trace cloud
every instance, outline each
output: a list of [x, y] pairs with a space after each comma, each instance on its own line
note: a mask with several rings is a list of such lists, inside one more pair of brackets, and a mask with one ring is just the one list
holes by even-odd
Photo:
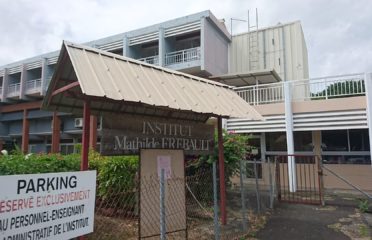
[[[372, 71], [372, 15], [370, 11], [372, 7], [372, 1], [366, 0], [355, 1], [349, 0], [303, 0], [299, 1], [291, 0], [272, 1], [266, 0], [255, 0], [251, 1], [241, 0], [191, 0], [187, 1], [145, 0], [140, 1], [118, 0], [105, 1], [101, 0], [42, 0], [38, 1], [24, 0], [0, 0], [0, 7], [2, 11], [0, 25], [0, 66], [8, 63], [59, 49], [63, 39], [74, 42], [81, 43], [158, 23], [164, 21], [209, 9], [219, 18], [225, 18], [227, 27], [230, 27], [230, 18], [237, 18], [246, 19], [248, 8], [253, 12], [256, 7], [259, 11], [259, 26], [267, 26], [290, 21], [301, 20], [308, 48], [310, 73], [311, 77], [357, 72]], [[243, 23], [233, 23], [234, 32], [245, 31], [247, 26]]]

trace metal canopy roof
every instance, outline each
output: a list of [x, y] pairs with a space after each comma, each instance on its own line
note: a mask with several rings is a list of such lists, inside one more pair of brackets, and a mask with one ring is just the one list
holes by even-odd
[[106, 112], [125, 113], [157, 116], [200, 121], [205, 121], [212, 116], [248, 118], [257, 120], [262, 119], [260, 114], [232, 90], [229, 86], [205, 79], [155, 66], [118, 55], [96, 49], [64, 42], [61, 51], [56, 69], [41, 107], [47, 110], [78, 114], [82, 113], [84, 101], [90, 101], [92, 114], [102, 114]]
[[273, 83], [282, 81], [280, 77], [274, 69], [273, 70], [269, 70], [255, 71], [250, 72], [234, 73], [217, 76], [213, 76], [209, 78], [218, 82], [237, 87], [244, 86], [259, 84]]

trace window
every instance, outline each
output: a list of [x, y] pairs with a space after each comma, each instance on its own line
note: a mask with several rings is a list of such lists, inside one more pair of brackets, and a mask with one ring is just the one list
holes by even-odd
[[273, 132], [271, 133], [266, 133], [265, 137], [266, 139], [266, 151], [287, 151], [286, 137], [286, 133], [284, 132]]
[[349, 130], [350, 147], [350, 151], [369, 151], [370, 149], [369, 141], [368, 130], [366, 129], [356, 129], [354, 130]]
[[369, 152], [370, 149], [369, 144], [369, 137], [367, 129], [353, 129], [351, 130], [342, 130], [322, 131], [322, 148], [323, 152], [322, 156], [324, 163], [331, 164], [370, 164], [371, 158]]
[[342, 130], [322, 131], [322, 145], [323, 151], [346, 151], [350, 152], [355, 151], [370, 151], [369, 144], [369, 138], [367, 129], [355, 129], [353, 130]]
[[312, 152], [313, 151], [312, 136], [312, 132], [308, 131], [306, 132], [294, 132], [294, 145], [295, 151], [308, 151]]
[[[278, 132], [276, 133], [266, 133], [266, 150], [269, 151], [282, 151], [286, 152], [287, 150], [286, 133], [284, 132]], [[295, 132], [293, 133], [294, 141], [294, 145], [295, 151], [313, 151], [312, 136], [312, 132], [308, 131], [298, 131], [300, 132]]]
[[347, 131], [345, 130], [332, 130], [328, 131], [322, 131], [322, 150], [325, 151], [348, 151], [348, 140]]

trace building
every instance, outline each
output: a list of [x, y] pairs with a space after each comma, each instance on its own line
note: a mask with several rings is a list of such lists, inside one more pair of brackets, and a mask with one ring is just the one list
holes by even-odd
[[[259, 149], [258, 160], [264, 160], [273, 155], [288, 154], [320, 154], [326, 163], [332, 164], [333, 168], [341, 167], [345, 174], [353, 180], [360, 182], [363, 188], [371, 188], [368, 181], [360, 181], [365, 177], [372, 181], [371, 169], [365, 168], [365, 164], [371, 164], [369, 126], [372, 122], [368, 109], [369, 93], [368, 74], [354, 74], [310, 79], [306, 44], [301, 25], [299, 21], [262, 28], [258, 28], [248, 32], [231, 36], [223, 21], [217, 19], [209, 10], [158, 24], [86, 43], [86, 45], [153, 64], [208, 78], [234, 86], [237, 94], [255, 107], [264, 117], [265, 121], [251, 121], [244, 119], [230, 119], [225, 122], [227, 130], [243, 134], [254, 134], [251, 143]], [[81, 141], [82, 124], [81, 117], [60, 113], [45, 112], [40, 110], [40, 104], [54, 71], [59, 52], [53, 52], [0, 67], [0, 132], [1, 148], [8, 148], [14, 144], [18, 144], [24, 152], [55, 152], [70, 153], [75, 151], [74, 146]], [[101, 119], [91, 118], [92, 134], [91, 146], [99, 145], [100, 125]], [[264, 170], [262, 181], [266, 181]]]
[[[58, 51], [27, 59], [0, 67], [0, 139], [2, 146], [8, 148], [16, 144], [25, 152], [55, 152], [70, 153], [74, 151], [74, 145], [81, 142], [82, 123], [81, 116], [73, 116], [61, 113], [54, 113], [40, 111], [40, 105], [54, 71], [58, 58]], [[86, 45], [114, 53], [123, 55], [143, 61], [192, 74], [205, 77], [227, 73], [228, 69], [228, 47], [231, 41], [231, 37], [225, 26], [209, 10], [158, 24], [86, 43]], [[98, 140], [99, 144], [100, 119], [92, 118], [92, 126], [98, 125]], [[92, 145], [95, 145], [96, 140], [92, 139]]]

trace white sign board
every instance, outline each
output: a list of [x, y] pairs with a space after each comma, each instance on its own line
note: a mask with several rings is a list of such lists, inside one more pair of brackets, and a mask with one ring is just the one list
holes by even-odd
[[69, 239], [87, 234], [93, 232], [96, 186], [96, 171], [84, 171], [80, 172], [73, 172], [23, 175], [0, 176], [0, 240], [26, 239], [31, 240], [53, 239], [60, 240]]
[[170, 179], [171, 177], [172, 172], [171, 169], [171, 156], [165, 155], [159, 155], [161, 156], [157, 156], [157, 160], [158, 176], [160, 180], [161, 174], [162, 169], [164, 169], [165, 179]]

